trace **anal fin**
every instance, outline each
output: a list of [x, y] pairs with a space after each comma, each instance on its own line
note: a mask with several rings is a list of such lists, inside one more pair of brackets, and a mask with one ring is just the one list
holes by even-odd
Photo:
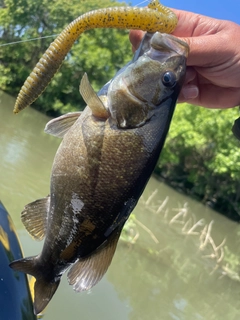
[[73, 289], [78, 292], [84, 291], [89, 289], [98, 283], [106, 272], [111, 262], [116, 249], [117, 244], [122, 228], [122, 227], [115, 230], [112, 234], [95, 252], [86, 258], [78, 260], [71, 268], [68, 274], [68, 280], [70, 285], [73, 285]]
[[24, 209], [21, 214], [21, 219], [26, 229], [29, 233], [35, 240], [39, 240], [39, 241], [43, 239], [45, 235], [47, 227], [47, 217], [49, 209], [50, 199], [50, 195], [45, 198], [39, 199], [25, 206]]
[[56, 291], [59, 285], [60, 281], [60, 279], [54, 282], [47, 282], [42, 279], [37, 279], [35, 283], [34, 290], [34, 297], [35, 295], [34, 304], [34, 312], [36, 315], [43, 311], [46, 307], [49, 302]]

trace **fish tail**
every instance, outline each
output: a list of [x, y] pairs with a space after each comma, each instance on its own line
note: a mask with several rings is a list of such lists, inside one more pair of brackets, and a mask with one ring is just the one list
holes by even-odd
[[35, 277], [36, 279], [34, 286], [34, 312], [36, 315], [43, 311], [51, 299], [58, 287], [60, 282], [60, 278], [55, 281], [47, 281], [44, 275], [44, 272], [38, 264], [37, 265], [36, 257], [30, 257], [28, 258], [22, 259], [14, 261], [9, 265], [12, 269], [26, 273], [31, 275]]

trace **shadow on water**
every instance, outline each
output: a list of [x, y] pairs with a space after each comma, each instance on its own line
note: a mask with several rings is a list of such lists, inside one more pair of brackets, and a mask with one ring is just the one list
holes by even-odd
[[[70, 319], [93, 320], [97, 319], [112, 320], [178, 319], [183, 320], [200, 319], [237, 320], [240, 316], [239, 246], [239, 225], [229, 220], [197, 202], [177, 193], [152, 177], [119, 244], [113, 261], [106, 275], [98, 285], [88, 292], [78, 294], [74, 292], [64, 276], [61, 285], [45, 312], [44, 320], [60, 319]], [[0, 163], [1, 199], [12, 216], [22, 243], [25, 256], [34, 255], [40, 252], [42, 244], [33, 241], [27, 234], [20, 221], [20, 212], [26, 204], [49, 193], [49, 179], [53, 158], [60, 141], [59, 139], [44, 134], [43, 130], [48, 118], [34, 110], [28, 108], [15, 117], [12, 113], [14, 99], [0, 92]]]

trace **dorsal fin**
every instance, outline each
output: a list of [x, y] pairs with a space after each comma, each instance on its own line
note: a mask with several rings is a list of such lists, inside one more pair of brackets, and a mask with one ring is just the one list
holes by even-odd
[[25, 206], [24, 209], [21, 214], [21, 219], [26, 229], [29, 233], [35, 240], [39, 240], [39, 241], [43, 239], [45, 235], [47, 227], [47, 217], [49, 208], [50, 200], [50, 195], [45, 198], [39, 199]]
[[73, 124], [74, 124], [81, 114], [81, 112], [77, 111], [79, 112], [71, 112], [51, 120], [46, 124], [44, 131], [49, 134], [57, 137], [62, 138], [66, 134]]
[[88, 79], [88, 77], [86, 73], [85, 72], [81, 80], [79, 90], [85, 102], [89, 107], [91, 109], [92, 113], [95, 117], [106, 119], [110, 116], [104, 104], [95, 92], [90, 83]]
[[69, 284], [73, 285], [73, 289], [78, 292], [90, 289], [91, 288], [100, 281], [103, 276], [106, 272], [112, 260], [117, 244], [121, 231], [122, 227], [117, 229], [116, 229], [110, 237], [91, 255], [86, 258], [77, 261], [72, 267], [68, 273]]

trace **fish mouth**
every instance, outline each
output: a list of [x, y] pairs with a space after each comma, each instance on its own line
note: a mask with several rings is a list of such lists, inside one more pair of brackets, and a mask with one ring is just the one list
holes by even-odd
[[176, 37], [172, 35], [163, 33], [156, 32], [153, 35], [150, 42], [151, 46], [150, 52], [151, 58], [155, 60], [159, 60], [159, 57], [162, 56], [162, 58], [177, 55], [183, 56], [187, 58], [189, 51], [189, 47], [187, 43]]
[[186, 43], [172, 35], [155, 32], [152, 36], [147, 49], [138, 59], [131, 64], [120, 74], [111, 83], [108, 90], [108, 108], [112, 118], [116, 121], [118, 127], [126, 129], [129, 128], [136, 128], [144, 125], [152, 116], [156, 111], [156, 109], [170, 97], [177, 97], [184, 79], [186, 68], [186, 59], [189, 51], [189, 47]]

